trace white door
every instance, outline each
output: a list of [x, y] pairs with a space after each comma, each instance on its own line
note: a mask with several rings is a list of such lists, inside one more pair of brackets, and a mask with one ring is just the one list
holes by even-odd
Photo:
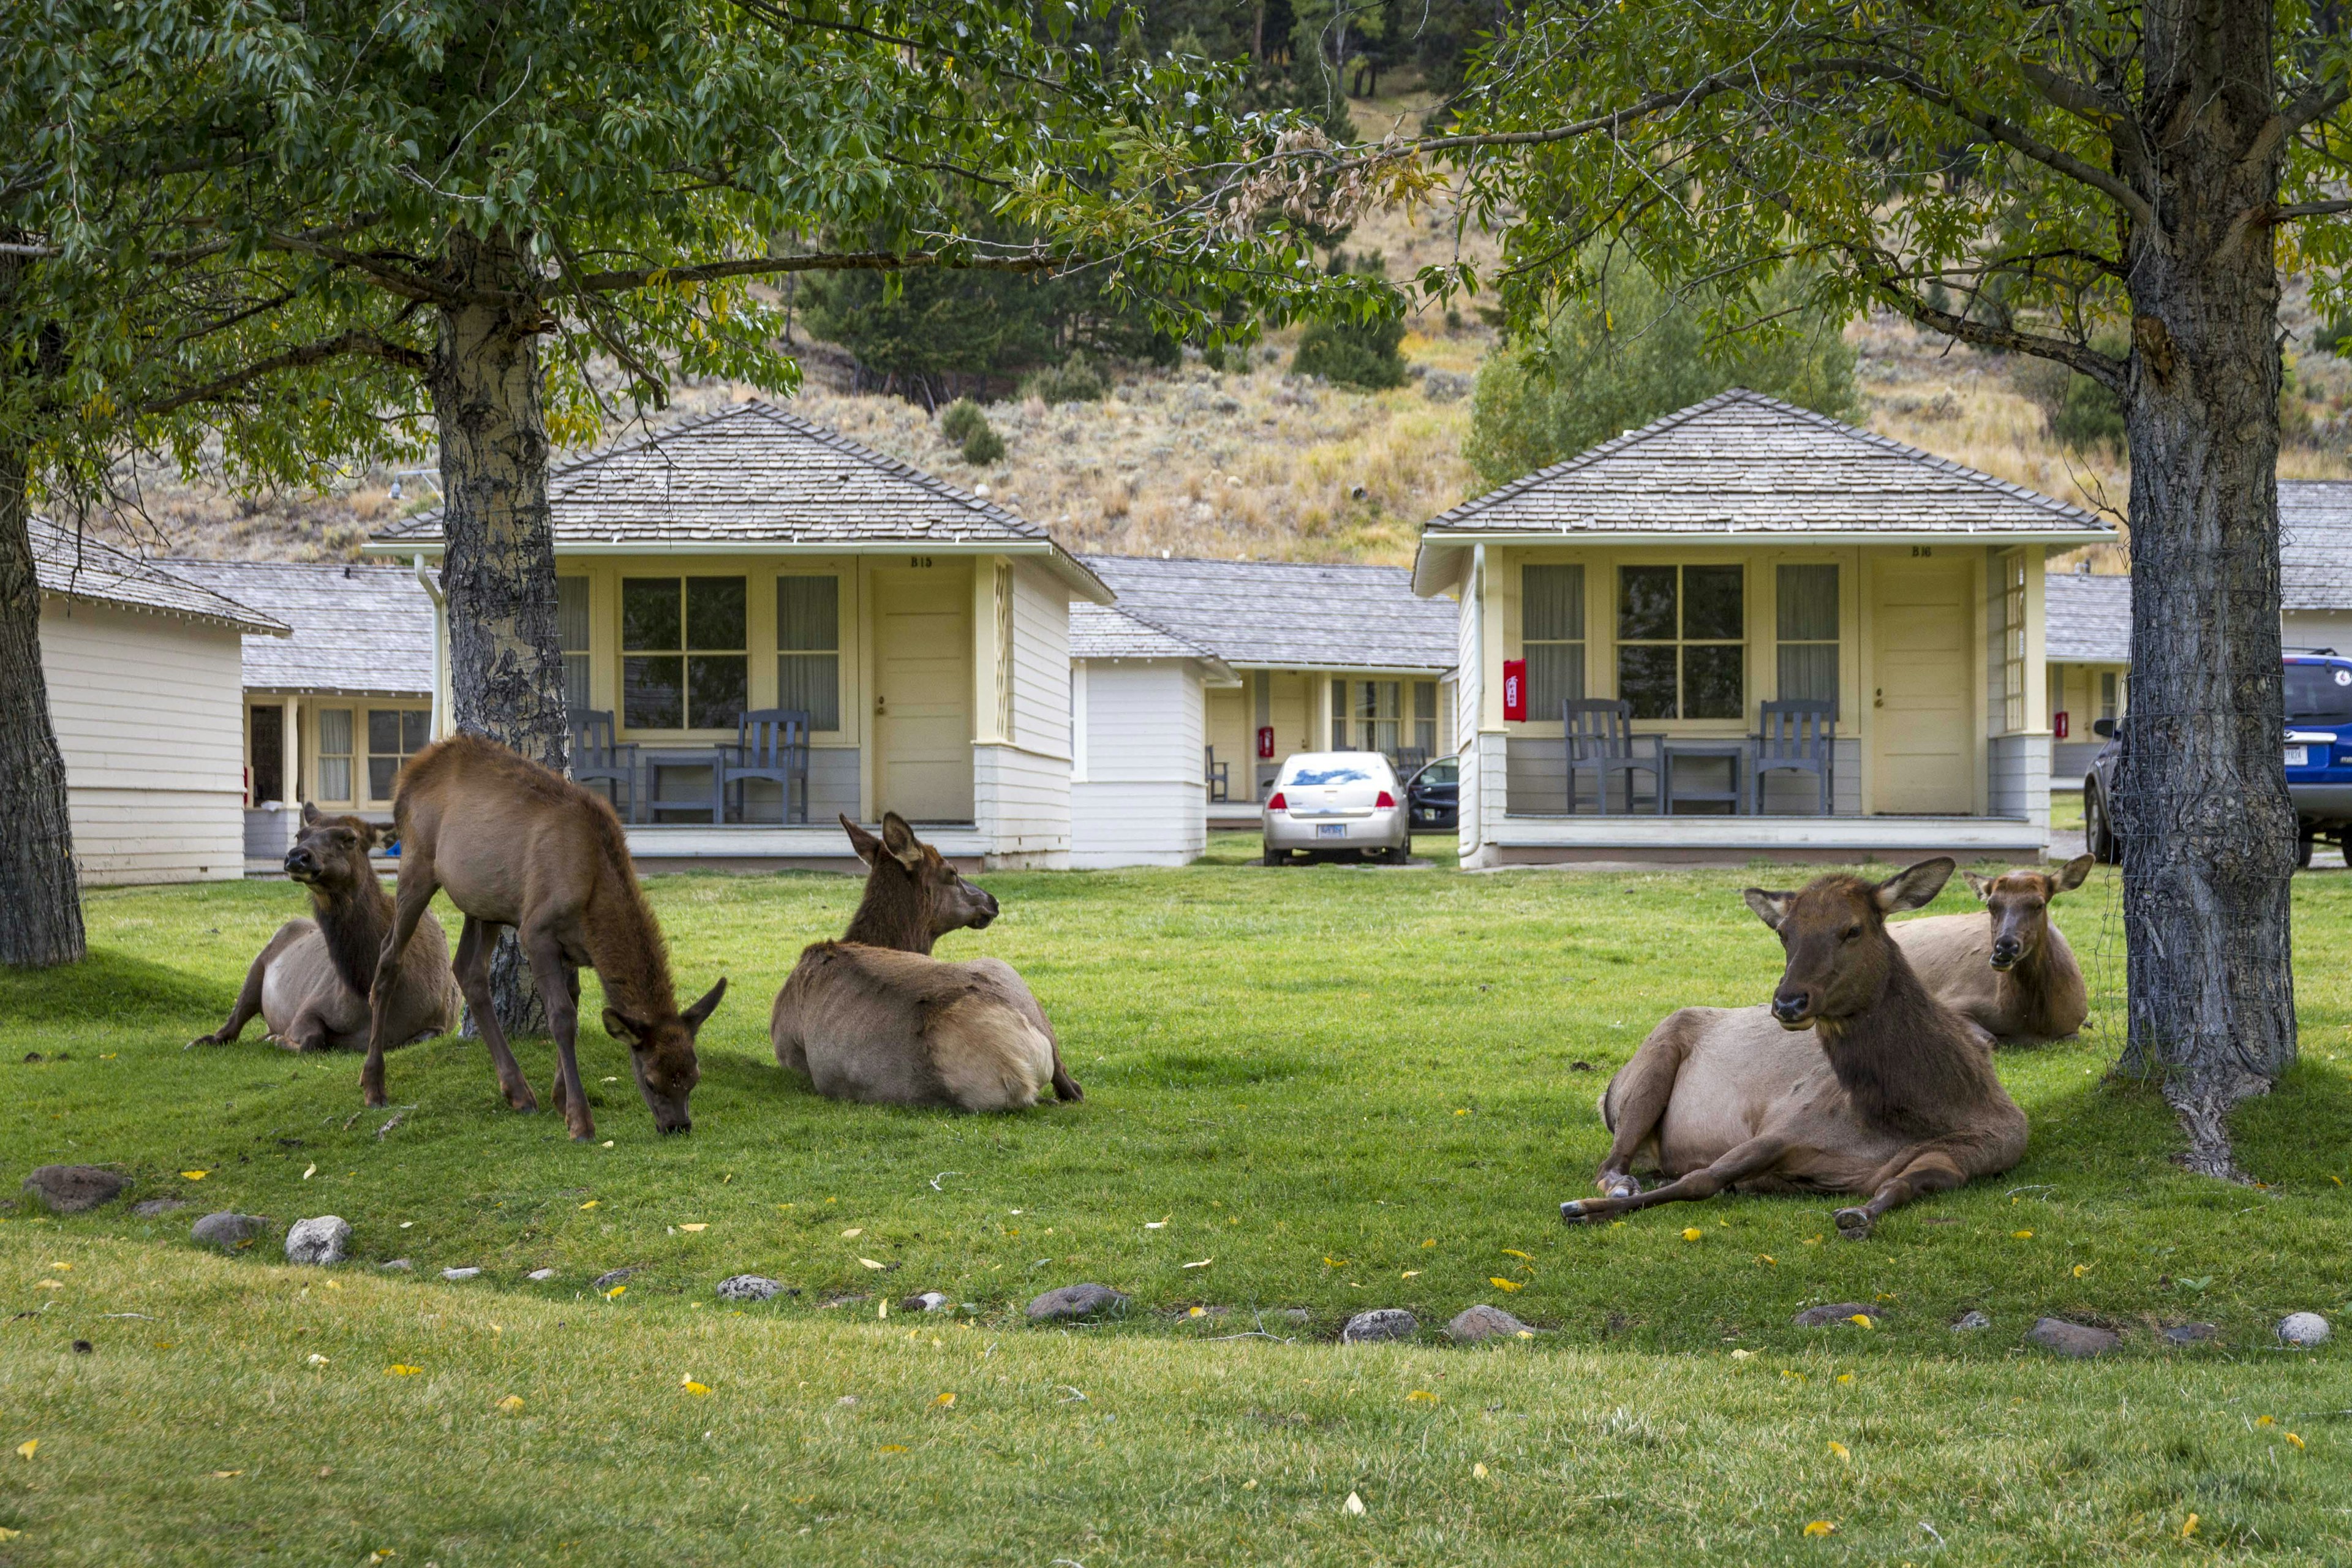
[[873, 576], [876, 687], [874, 710], [877, 810], [895, 811], [913, 823], [967, 823], [973, 820], [971, 585], [969, 563], [943, 561], [934, 568], [876, 570]]
[[1876, 562], [1873, 576], [1874, 641], [1871, 710], [1874, 811], [1885, 814], [1969, 815], [1975, 808], [1972, 639], [1970, 626], [1972, 574], [1968, 558], [1955, 554], [1949, 558], [1913, 558]]

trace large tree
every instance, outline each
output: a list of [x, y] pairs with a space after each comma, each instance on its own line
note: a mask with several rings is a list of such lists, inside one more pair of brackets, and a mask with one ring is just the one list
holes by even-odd
[[[1585, 262], [1593, 236], [1612, 234], [1664, 280], [1709, 296], [1721, 325], [1750, 318], [1760, 282], [1792, 262], [1816, 268], [1815, 303], [1832, 310], [1883, 307], [1987, 351], [2046, 356], [2110, 388], [2122, 401], [2132, 465], [2129, 509], [2134, 592], [2132, 723], [2120, 800], [2130, 997], [2126, 1064], [2155, 1074], [2183, 1122], [2194, 1169], [2230, 1173], [2229, 1108], [2273, 1086], [2296, 1053], [2287, 900], [2296, 835], [2284, 779], [2276, 506], [2282, 255], [2307, 272], [2325, 302], [2342, 299], [2347, 198], [2347, 47], [2340, 9], [2284, 0], [2147, 0], [2137, 5], [1988, 0], [1961, 7], [1919, 0], [1547, 1], [1524, 7], [1474, 69], [1452, 133], [1362, 154], [1302, 153], [1341, 174], [1454, 162], [1476, 208], [1509, 228], [1504, 294], [1523, 320], [1592, 282]], [[2100, 346], [2120, 326], [2127, 351]]]

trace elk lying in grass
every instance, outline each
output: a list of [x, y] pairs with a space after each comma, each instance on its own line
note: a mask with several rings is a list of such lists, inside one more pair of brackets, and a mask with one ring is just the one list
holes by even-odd
[[[288, 921], [252, 963], [230, 1016], [216, 1031], [190, 1042], [191, 1046], [234, 1042], [255, 1015], [262, 1016], [271, 1040], [292, 1051], [363, 1048], [371, 1029], [371, 1001], [384, 935], [392, 924], [394, 909], [367, 858], [379, 826], [356, 816], [322, 815], [307, 802], [302, 807], [300, 834], [284, 859], [288, 876], [309, 889], [314, 918]], [[419, 921], [419, 941], [405, 953], [383, 996], [386, 1039], [393, 1048], [446, 1032], [457, 1025], [460, 1005], [446, 936], [429, 913]]]
[[[1575, 1221], [1711, 1195], [1724, 1189], [1852, 1194], [1868, 1201], [1835, 1213], [1841, 1236], [1861, 1240], [1885, 1212], [1916, 1197], [2013, 1167], [2026, 1150], [2027, 1121], [1996, 1079], [1990, 1055], [1964, 1020], [1929, 994], [1889, 934], [1885, 914], [1929, 903], [1955, 868], [1948, 858], [1919, 863], [1878, 885], [1845, 875], [1824, 876], [1796, 893], [1746, 889], [1746, 901], [1781, 938], [1788, 963], [1769, 1009], [1683, 1008], [1662, 1021], [1609, 1084], [1600, 1109], [1614, 1137], [1595, 1180], [1604, 1196], [1563, 1204], [1562, 1217]], [[1638, 1160], [1673, 1179], [1644, 1193], [1632, 1173]]]
[[966, 881], [895, 814], [886, 814], [879, 839], [842, 816], [842, 824], [869, 871], [863, 900], [844, 938], [806, 947], [772, 1005], [771, 1036], [777, 1058], [826, 1097], [874, 1103], [953, 1107], [974, 1112], [1033, 1108], [1048, 1083], [1064, 1101], [1083, 1098], [1061, 1063], [1055, 1031], [1013, 967], [995, 958], [952, 963], [929, 956], [937, 938], [958, 928], [984, 929], [1000, 910], [994, 897]]
[[[514, 1110], [530, 1111], [538, 1106], [496, 1018], [488, 981], [490, 958], [500, 926], [517, 930], [557, 1043], [559, 1064], [551, 1096], [575, 1139], [593, 1138], [593, 1123], [575, 1058], [577, 968], [593, 967], [604, 986], [604, 1027], [629, 1045], [634, 1074], [659, 1131], [689, 1131], [688, 1097], [699, 1077], [695, 1035], [725, 994], [725, 979], [682, 1013], [677, 1005], [665, 942], [637, 880], [621, 825], [607, 801], [483, 737], [459, 734], [417, 752], [403, 771], [394, 810], [403, 848], [393, 927], [385, 937], [378, 978], [394, 969], [438, 889], [467, 916], [455, 963], [456, 976], [488, 1049], [500, 1087]], [[362, 1082], [367, 1105], [384, 1105], [383, 1029], [372, 1033]]]
[[2087, 990], [2083, 973], [2064, 937], [2048, 920], [2050, 900], [2080, 886], [2095, 862], [2085, 854], [2053, 872], [2014, 869], [1991, 879], [1963, 872], [1969, 886], [1987, 905], [1987, 915], [1938, 916], [1891, 924], [1889, 931], [1930, 993], [1997, 1041], [2051, 1040], [2076, 1034], [2088, 1014]]

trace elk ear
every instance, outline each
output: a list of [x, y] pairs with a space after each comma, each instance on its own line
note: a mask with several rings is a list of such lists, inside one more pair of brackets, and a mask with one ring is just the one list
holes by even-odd
[[2052, 879], [2052, 894], [2071, 891], [2082, 885], [2095, 863], [2094, 856], [2086, 853], [2068, 862]]
[[1882, 913], [1891, 913], [1919, 909], [1933, 901], [1956, 869], [1956, 862], [1948, 857], [1939, 857], [1915, 864], [1878, 885], [1874, 892], [1874, 901]]
[[865, 863], [872, 868], [882, 847], [880, 840], [866, 831], [844, 814], [838, 818], [845, 830], [855, 851]]
[[718, 1006], [727, 990], [727, 981], [723, 976], [711, 990], [680, 1016], [690, 1031], [697, 1031]]
[[303, 826], [307, 827], [313, 826], [321, 819], [321, 816], [314, 803], [306, 801], [301, 805], [300, 819]]
[[883, 820], [883, 846], [887, 852], [910, 872], [919, 869], [923, 864], [926, 847], [917, 838], [905, 820], [895, 812], [886, 812]]
[[1994, 882], [1976, 873], [1964, 871], [1960, 874], [1973, 893], [1981, 900], [1988, 900]]
[[1781, 928], [1790, 910], [1796, 894], [1787, 891], [1771, 891], [1756, 888], [1743, 889], [1743, 897], [1748, 905], [1764, 923], [1776, 931]]
[[640, 1045], [649, 1031], [649, 1026], [633, 1019], [608, 1006], [603, 1011], [602, 1021], [608, 1034], [635, 1047]]

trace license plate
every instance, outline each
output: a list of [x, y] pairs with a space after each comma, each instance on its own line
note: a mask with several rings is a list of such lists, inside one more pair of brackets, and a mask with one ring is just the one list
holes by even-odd
[[2301, 745], [2284, 747], [2284, 765], [2291, 768], [2299, 768], [2308, 765], [2308, 747]]
[[1326, 823], [1317, 825], [1317, 833], [1318, 837], [1333, 837], [1345, 838], [1348, 826], [1343, 823]]

